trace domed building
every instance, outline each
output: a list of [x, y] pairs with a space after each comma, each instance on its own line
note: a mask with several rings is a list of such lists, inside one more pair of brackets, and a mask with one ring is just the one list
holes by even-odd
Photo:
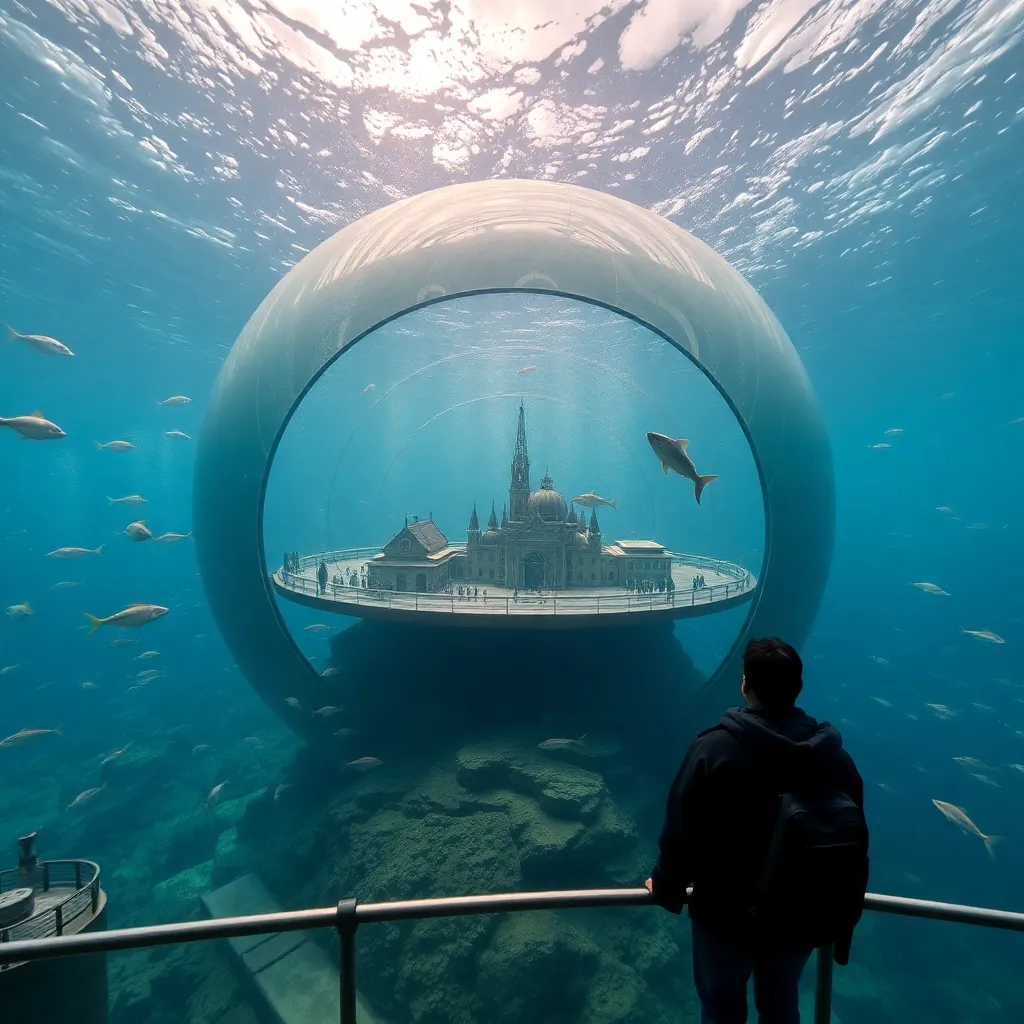
[[508, 499], [499, 522], [493, 500], [485, 531], [481, 531], [476, 504], [471, 511], [465, 547], [450, 543], [432, 521], [408, 523], [367, 565], [371, 586], [400, 591], [437, 592], [461, 583], [512, 590], [557, 590], [618, 587], [632, 588], [643, 582], [662, 585], [671, 578], [671, 555], [656, 540], [620, 540], [602, 547], [601, 533], [595, 509], [587, 521], [586, 508], [578, 509], [555, 489], [552, 478], [546, 472], [539, 489], [531, 491], [524, 408], [520, 406]]
[[670, 559], [662, 546], [650, 541], [640, 542], [644, 550], [634, 552], [629, 541], [603, 547], [596, 511], [592, 511], [588, 524], [584, 508], [578, 512], [554, 487], [553, 479], [546, 472], [539, 489], [531, 491], [524, 408], [521, 404], [511, 474], [508, 505], [503, 508], [500, 526], [493, 502], [486, 530], [481, 533], [475, 505], [469, 520], [464, 573], [465, 582], [509, 588], [557, 590], [587, 587], [626, 586], [628, 575], [644, 574], [634, 554], [644, 554], [648, 572], [669, 576]]

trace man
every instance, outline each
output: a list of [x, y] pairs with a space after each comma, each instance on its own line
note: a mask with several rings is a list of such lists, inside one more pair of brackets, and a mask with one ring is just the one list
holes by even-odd
[[[690, 884], [694, 982], [701, 1004], [701, 1024], [744, 1024], [747, 1018], [747, 983], [753, 974], [755, 1002], [761, 1024], [799, 1024], [798, 982], [814, 945], [835, 941], [835, 961], [845, 965], [867, 878], [867, 829], [863, 819], [863, 782], [836, 729], [809, 716], [794, 704], [802, 689], [802, 662], [794, 648], [776, 638], [752, 639], [745, 650], [741, 691], [747, 707], [730, 709], [717, 725], [695, 737], [669, 793], [658, 862], [646, 884], [658, 905], [680, 914]], [[782, 839], [794, 791], [813, 794], [810, 802], [798, 803], [800, 828], [806, 825], [808, 806], [826, 838], [817, 850], [852, 849], [852, 858], [817, 871], [798, 861], [777, 904], [790, 910], [764, 910], [774, 905], [765, 890], [777, 885], [779, 849], [794, 849]], [[792, 912], [794, 891], [812, 917], [823, 906], [842, 908], [823, 926], [802, 927], [801, 911]], [[828, 887], [845, 875], [838, 902], [829, 893], [796, 891], [812, 876]]]

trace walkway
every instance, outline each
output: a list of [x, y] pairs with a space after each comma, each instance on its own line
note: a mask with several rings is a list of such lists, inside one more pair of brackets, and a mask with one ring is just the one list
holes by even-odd
[[[521, 591], [516, 599], [511, 590], [488, 583], [485, 602], [479, 580], [480, 596], [382, 591], [328, 583], [326, 594], [320, 594], [315, 574], [322, 559], [327, 565], [330, 580], [339, 575], [347, 579], [351, 569], [358, 575], [367, 560], [380, 551], [379, 547], [362, 547], [302, 556], [298, 574], [279, 569], [271, 578], [279, 596], [322, 611], [359, 617], [463, 626], [550, 628], [569, 628], [593, 625], [598, 617], [603, 625], [622, 624], [691, 617], [713, 613], [750, 601], [758, 582], [743, 566], [694, 554], [672, 554], [672, 576], [676, 593], [635, 594], [618, 587], [575, 588], [557, 593], [527, 594]], [[692, 590], [692, 579], [699, 574], [704, 576], [705, 588]]]

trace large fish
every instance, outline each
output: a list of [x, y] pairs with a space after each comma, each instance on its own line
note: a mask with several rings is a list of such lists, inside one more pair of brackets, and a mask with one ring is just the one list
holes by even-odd
[[24, 728], [0, 741], [0, 749], [4, 749], [17, 746], [36, 738], [51, 734], [62, 735], [62, 725], [52, 729], [28, 729]]
[[990, 857], [995, 860], [994, 847], [1000, 840], [1001, 836], [986, 835], [977, 827], [962, 808], [944, 801], [933, 799], [933, 803], [940, 812], [951, 822], [956, 825], [967, 834], [976, 836], [982, 840]]
[[104, 618], [100, 618], [88, 613], [84, 613], [92, 625], [89, 636], [102, 626], [114, 626], [120, 628], [139, 628], [168, 613], [169, 609], [165, 607], [146, 603], [136, 603], [111, 616]]
[[609, 500], [602, 497], [593, 492], [589, 492], [578, 496], [573, 499], [574, 503], [583, 507], [593, 508], [602, 507], [610, 507], [617, 510], [617, 499]]
[[8, 427], [20, 434], [23, 439], [36, 440], [45, 440], [65, 438], [66, 434], [60, 427], [45, 418], [37, 409], [28, 415], [11, 417], [0, 417], [0, 426]]
[[9, 324], [7, 330], [11, 339], [23, 341], [38, 351], [47, 354], [68, 357], [75, 355], [69, 348], [59, 341], [48, 336], [32, 334], [21, 334], [13, 329]]
[[181, 395], [176, 395], [163, 400], [159, 400], [153, 399], [158, 406], [180, 406], [188, 404], [192, 401], [189, 397]]
[[62, 547], [47, 553], [44, 557], [55, 559], [69, 559], [82, 557], [90, 555], [102, 555], [104, 545], [100, 545], [95, 549], [88, 549], [81, 547]]
[[694, 483], [696, 502], [700, 504], [701, 492], [711, 482], [718, 479], [717, 475], [699, 475], [687, 453], [688, 439], [673, 439], [655, 432], [648, 432], [647, 439], [659, 460], [666, 475], [672, 470]]

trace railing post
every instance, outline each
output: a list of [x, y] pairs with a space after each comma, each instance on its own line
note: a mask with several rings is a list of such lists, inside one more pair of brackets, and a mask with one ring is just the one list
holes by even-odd
[[830, 944], [818, 948], [816, 952], [816, 978], [814, 1012], [813, 1020], [814, 1024], [831, 1024], [832, 1016], [831, 1008], [832, 996], [833, 959], [834, 946]]
[[55, 908], [54, 912], [55, 916], [55, 932], [57, 936], [63, 935], [63, 906], [59, 903]]
[[75, 883], [76, 891], [82, 889], [81, 866], [81, 861], [75, 861]]
[[357, 898], [345, 898], [338, 902], [336, 928], [338, 932], [340, 945], [340, 1024], [356, 1024], [356, 981], [355, 936], [358, 925], [356, 912]]

